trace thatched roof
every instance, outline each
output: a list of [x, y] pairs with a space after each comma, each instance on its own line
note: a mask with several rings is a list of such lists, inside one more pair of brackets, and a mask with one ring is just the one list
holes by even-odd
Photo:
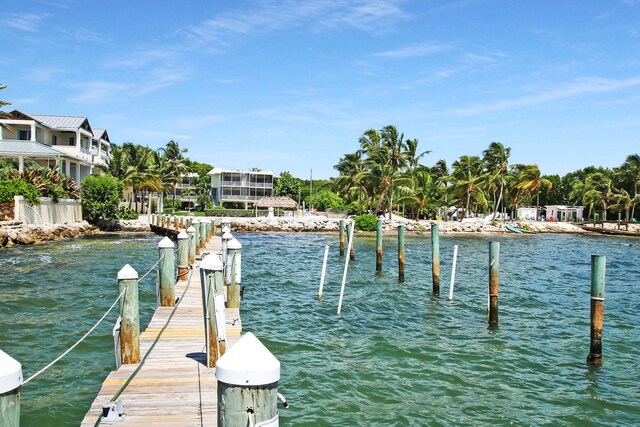
[[255, 202], [255, 207], [258, 208], [269, 208], [267, 207], [290, 209], [297, 209], [298, 205], [294, 200], [287, 196], [268, 196], [260, 199]]

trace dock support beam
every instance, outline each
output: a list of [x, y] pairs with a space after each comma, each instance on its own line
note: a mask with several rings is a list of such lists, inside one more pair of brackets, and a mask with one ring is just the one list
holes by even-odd
[[140, 362], [140, 352], [139, 337], [140, 333], [139, 320], [138, 289], [138, 274], [128, 263], [119, 271], [117, 276], [119, 288], [119, 294], [126, 290], [123, 296], [120, 300], [120, 317], [122, 318], [120, 330], [120, 344], [122, 364], [134, 364]]

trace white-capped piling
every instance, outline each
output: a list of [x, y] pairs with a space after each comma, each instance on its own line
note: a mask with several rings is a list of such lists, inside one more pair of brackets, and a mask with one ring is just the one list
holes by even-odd
[[188, 272], [189, 264], [189, 237], [185, 230], [181, 230], [177, 236], [178, 257], [177, 268], [178, 275], [177, 278], [179, 280], [185, 280]]
[[328, 245], [325, 246], [324, 255], [321, 276], [318, 294], [318, 301], [321, 301], [323, 296], [323, 289], [325, 277], [327, 263], [328, 259], [329, 247]]
[[21, 364], [6, 353], [0, 350], [0, 426], [7, 427], [18, 427], [20, 424], [20, 391], [23, 380]]
[[280, 361], [250, 332], [242, 337], [227, 353], [218, 360], [215, 375], [218, 382], [217, 391], [217, 426], [222, 427], [251, 426], [277, 426], [279, 422], [279, 417], [277, 408], [280, 373]]
[[591, 287], [590, 310], [590, 351], [587, 361], [589, 365], [602, 365], [602, 344], [603, 330], [605, 290], [606, 256], [600, 255], [592, 255], [591, 260]]
[[171, 307], [175, 306], [175, 284], [176, 280], [174, 243], [168, 237], [164, 237], [158, 244], [159, 254], [160, 259], [159, 262], [159, 298], [160, 306], [165, 307]]
[[117, 277], [119, 289], [119, 294], [126, 290], [123, 296], [120, 300], [120, 316], [122, 320], [120, 326], [120, 341], [121, 359], [123, 364], [130, 364], [139, 363], [140, 359], [140, 351], [139, 338], [140, 334], [139, 317], [138, 290], [138, 273], [127, 263], [118, 273]]
[[221, 229], [221, 234], [228, 233], [232, 232], [231, 231], [231, 223], [230, 219], [221, 219], [220, 223]]
[[346, 226], [348, 240], [348, 246], [349, 250], [348, 251], [350, 260], [353, 261], [355, 260], [355, 252], [354, 245], [352, 241], [355, 227], [353, 222], [349, 221]]
[[212, 254], [208, 254], [202, 261], [200, 265], [202, 287], [203, 307], [205, 322], [208, 367], [215, 367], [217, 361], [226, 351], [226, 338], [224, 289], [223, 264], [218, 255]]
[[197, 256], [201, 254], [201, 252], [200, 247], [201, 249], [200, 240], [200, 225], [199, 221], [195, 220], [192, 224], [192, 226], [194, 230], [194, 235], [195, 255]]
[[[345, 263], [342, 280], [338, 307], [337, 314], [340, 315], [346, 282], [347, 274], [348, 272], [349, 258], [345, 256]], [[348, 228], [350, 232], [348, 238], [348, 250], [350, 250], [353, 243], [353, 237], [354, 227], [350, 227], [352, 228]]]
[[226, 259], [226, 255], [227, 247], [228, 242], [233, 238], [233, 236], [230, 232], [226, 232], [222, 234], [221, 241], [222, 253], [223, 259], [227, 260]]
[[226, 273], [225, 271], [227, 290], [227, 307], [232, 308], [240, 308], [241, 296], [241, 253], [242, 245], [237, 239], [233, 238], [227, 243], [226, 260]]
[[188, 264], [191, 266], [195, 264], [196, 248], [196, 231], [193, 226], [189, 226], [187, 230], [189, 244], [188, 242]]

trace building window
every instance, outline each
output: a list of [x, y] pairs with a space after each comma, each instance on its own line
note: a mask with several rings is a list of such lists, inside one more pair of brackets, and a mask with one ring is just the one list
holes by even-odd
[[68, 140], [68, 145], [71, 146], [75, 146], [75, 137], [69, 137]]
[[31, 138], [31, 130], [19, 130], [18, 140], [30, 140]]
[[52, 141], [51, 139], [52, 145], [57, 145], [57, 135], [52, 135]]

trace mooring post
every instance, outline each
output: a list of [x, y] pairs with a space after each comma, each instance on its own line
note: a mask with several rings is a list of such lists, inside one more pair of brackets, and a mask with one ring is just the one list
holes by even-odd
[[381, 274], [382, 270], [383, 259], [382, 240], [382, 230], [383, 220], [379, 218], [377, 221], [376, 230], [376, 272]]
[[339, 252], [341, 257], [344, 256], [345, 242], [345, 235], [344, 237], [345, 229], [345, 220], [340, 220], [339, 223], [339, 248], [340, 248]]
[[498, 326], [498, 304], [499, 282], [499, 252], [500, 246], [499, 242], [490, 242], [489, 245], [489, 317], [488, 321], [490, 326]]
[[189, 238], [187, 233], [182, 229], [177, 236], [178, 260], [177, 267], [178, 273], [177, 280], [185, 280], [188, 272], [189, 264], [189, 259], [188, 255], [189, 249]]
[[242, 245], [237, 239], [233, 238], [227, 243], [226, 270], [227, 298], [227, 307], [232, 308], [240, 308], [240, 304], [241, 300], [240, 296], [241, 290], [241, 251]]
[[233, 238], [232, 234], [229, 232], [224, 232], [221, 238], [222, 256], [222, 260], [226, 260], [226, 256], [227, 246], [228, 242]]
[[169, 237], [165, 237], [158, 243], [160, 261], [159, 262], [159, 268], [160, 272], [159, 277], [159, 298], [160, 306], [165, 307], [171, 307], [175, 306], [175, 283], [176, 281], [174, 244]]
[[138, 273], [127, 263], [118, 273], [117, 277], [120, 295], [125, 290], [124, 296], [120, 299], [120, 316], [122, 320], [120, 326], [120, 345], [122, 364], [132, 364], [139, 363], [140, 359], [140, 352], [139, 337], [140, 333], [139, 320], [138, 289]]
[[450, 283], [449, 300], [453, 300], [454, 286], [456, 270], [457, 258], [458, 249], [458, 245], [454, 245], [453, 259], [452, 264], [451, 278]]
[[[349, 263], [349, 259], [345, 257], [345, 263], [344, 267], [342, 280], [338, 306], [337, 315], [340, 316], [345, 287]], [[353, 243], [353, 237], [354, 227], [348, 228], [349, 232], [348, 241], [348, 251]]]
[[187, 230], [188, 238], [188, 264], [191, 266], [195, 264], [196, 246], [195, 240], [196, 238], [195, 233], [197, 232], [193, 226], [189, 226]]
[[179, 230], [178, 217], [176, 216], [174, 216], [173, 219], [174, 230], [177, 232]]
[[600, 255], [591, 255], [591, 287], [590, 310], [590, 351], [587, 361], [589, 365], [602, 365], [602, 342], [604, 314], [605, 288], [606, 256]]
[[206, 224], [204, 220], [200, 220], [199, 225], [199, 232], [200, 232], [199, 236], [199, 240], [201, 253], [205, 249], [206, 245]]
[[209, 239], [210, 239], [215, 235], [216, 231], [216, 225], [215, 218], [211, 218], [210, 221], [211, 226], [210, 228], [210, 232]]
[[194, 229], [194, 237], [195, 251], [195, 255], [197, 256], [201, 254], [200, 247], [200, 225], [199, 221], [195, 221], [191, 224]]
[[228, 219], [222, 219], [221, 222], [221, 232], [222, 234], [231, 232], [231, 221]]
[[398, 228], [398, 267], [399, 275], [398, 279], [400, 283], [404, 282], [405, 276], [405, 266], [404, 243], [404, 235], [405, 227], [401, 224]]
[[0, 426], [7, 427], [18, 427], [20, 424], [20, 391], [23, 381], [21, 364], [0, 349]]
[[217, 361], [226, 351], [226, 328], [223, 267], [223, 263], [218, 255], [210, 254], [202, 260], [201, 267], [202, 273], [206, 278], [206, 287], [203, 291], [203, 296], [205, 303], [205, 312], [208, 334], [208, 344], [209, 352], [208, 359], [209, 367], [215, 367]]
[[325, 277], [327, 263], [328, 259], [329, 247], [327, 244], [325, 247], [324, 254], [323, 263], [322, 267], [320, 283], [318, 295], [318, 301], [321, 301], [323, 296], [323, 288]]
[[249, 426], [276, 426], [280, 422], [277, 407], [279, 396], [287, 408], [286, 400], [278, 394], [278, 387], [280, 376], [280, 364], [273, 354], [249, 331], [223, 356], [218, 361], [215, 372], [217, 382], [217, 426], [222, 427]]
[[355, 229], [353, 222], [348, 222], [346, 226], [347, 237], [348, 239], [349, 257], [351, 261], [355, 260], [354, 246], [354, 242], [352, 242], [353, 236]]
[[621, 222], [621, 212], [618, 212], [618, 218], [617, 222], [618, 230], [620, 230]]
[[432, 289], [433, 295], [439, 296], [440, 292], [440, 262], [439, 239], [439, 224], [435, 221], [431, 226], [432, 259]]

